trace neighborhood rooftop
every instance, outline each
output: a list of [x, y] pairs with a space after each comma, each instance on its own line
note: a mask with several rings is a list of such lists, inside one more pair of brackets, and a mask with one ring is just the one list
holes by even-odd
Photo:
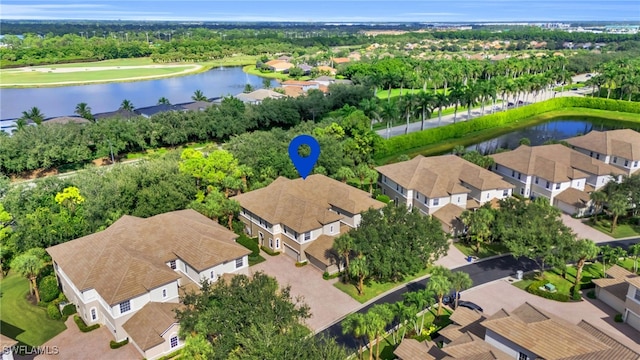
[[145, 219], [129, 216], [124, 216], [103, 231], [52, 247], [47, 249], [56, 264], [60, 266], [80, 291], [95, 289], [110, 306], [144, 293], [151, 289], [174, 281], [181, 276], [165, 264], [179, 258], [198, 271], [247, 255], [249, 250], [235, 243], [237, 235], [193, 210], [182, 210], [158, 215]]
[[603, 154], [616, 156], [631, 160], [640, 160], [640, 133], [630, 129], [620, 129], [601, 132], [599, 131], [592, 131], [585, 135], [571, 138], [566, 140], [570, 145], [589, 150]]

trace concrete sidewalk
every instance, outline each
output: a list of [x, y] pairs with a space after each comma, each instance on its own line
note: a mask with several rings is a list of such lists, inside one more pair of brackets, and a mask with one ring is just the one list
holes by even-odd
[[595, 243], [608, 242], [616, 239], [599, 231], [583, 223], [583, 220], [573, 218], [566, 214], [562, 214], [561, 216], [564, 224], [569, 227], [577, 234], [578, 238], [583, 238], [593, 240]]
[[458, 249], [453, 245], [453, 241], [449, 240], [449, 248], [446, 256], [444, 256], [435, 261], [435, 265], [440, 265], [450, 269], [452, 269], [469, 264], [467, 260], [467, 256], [466, 256]]

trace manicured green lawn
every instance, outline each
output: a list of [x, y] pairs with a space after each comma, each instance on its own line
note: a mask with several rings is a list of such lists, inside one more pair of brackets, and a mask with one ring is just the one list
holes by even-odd
[[202, 64], [215, 67], [224, 66], [243, 66], [251, 64], [255, 64], [258, 59], [258, 56], [248, 55], [239, 55], [226, 57], [220, 59], [209, 61], [202, 63]]
[[477, 256], [479, 258], [484, 258], [492, 256], [497, 255], [508, 253], [508, 249], [504, 245], [500, 243], [496, 243], [484, 244], [480, 246], [480, 253], [476, 254], [475, 252], [475, 248], [461, 242], [456, 241], [453, 245], [465, 255]]
[[610, 232], [611, 228], [611, 219], [605, 219], [599, 218], [598, 223], [594, 224], [590, 221], [584, 222], [588, 225], [606, 234], [615, 238], [622, 238], [636, 236], [640, 235], [640, 225], [631, 221], [627, 223], [621, 222], [619, 221], [613, 233]]
[[[572, 90], [570, 89], [577, 88], [581, 88], [585, 87], [585, 84], [583, 83], [577, 83], [575, 84], [565, 85], [564, 88], [565, 91]], [[555, 87], [553, 90], [558, 92], [562, 91], [562, 86], [557, 86], [559, 87]]]
[[5, 278], [0, 281], [0, 290], [1, 294], [0, 299], [0, 332], [4, 335], [17, 340], [24, 345], [37, 346], [41, 345], [45, 342], [66, 329], [66, 327], [62, 321], [56, 320], [52, 320], [47, 317], [45, 309], [33, 305], [27, 301], [26, 296], [29, 291], [29, 285], [27, 280], [16, 274], [11, 273]]
[[[248, 65], [243, 67], [243, 71], [247, 73], [265, 78], [277, 79], [285, 81], [288, 80], [294, 80], [289, 75], [278, 72], [262, 72], [255, 67], [255, 65]], [[297, 80], [304, 81], [312, 79], [310, 76], [302, 76]]]
[[[6, 71], [2, 73], [2, 83], [7, 84], [18, 84], [23, 85], [56, 83], [61, 82], [78, 82], [118, 80], [125, 80], [131, 78], [150, 76], [167, 76], [191, 69], [196, 69], [190, 65], [181, 66], [162, 68], [130, 68], [88, 71], [66, 72], [40, 72], [36, 71], [26, 72], [20, 72]], [[82, 66], [80, 63], [75, 65]]]
[[[575, 267], [567, 267], [567, 275], [566, 279], [562, 278], [561, 273], [558, 269], [549, 270], [544, 272], [545, 281], [552, 284], [555, 286], [558, 293], [569, 295], [571, 294], [571, 290], [575, 281], [576, 269]], [[602, 265], [599, 263], [592, 263], [584, 265], [580, 284], [583, 286], [587, 285], [594, 279], [602, 277]], [[523, 280], [513, 283], [513, 285], [523, 290], [524, 290], [533, 282], [537, 280], [534, 276], [534, 274], [527, 274]]]
[[406, 277], [403, 281], [392, 283], [393, 282], [385, 283], [380, 283], [373, 281], [365, 282], [364, 291], [364, 295], [359, 295], [355, 283], [350, 282], [345, 284], [341, 281], [334, 283], [335, 287], [344, 292], [361, 303], [363, 303], [398, 286], [400, 286], [408, 282], [428, 274], [430, 268], [426, 268], [414, 275]]

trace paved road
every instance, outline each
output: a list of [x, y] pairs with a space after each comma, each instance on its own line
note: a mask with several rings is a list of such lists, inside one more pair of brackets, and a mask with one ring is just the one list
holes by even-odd
[[[506, 277], [515, 275], [517, 270], [522, 270], [528, 272], [537, 269], [535, 262], [526, 258], [515, 259], [512, 255], [505, 255], [503, 256], [486, 260], [456, 268], [456, 271], [462, 271], [468, 273], [473, 281], [474, 287], [494, 281]], [[369, 308], [376, 304], [389, 303], [394, 303], [403, 299], [401, 295], [409, 291], [414, 291], [422, 289], [426, 286], [428, 279], [407, 284], [407, 285], [372, 302], [357, 311], [361, 313], [367, 312]], [[340, 321], [318, 333], [330, 336], [335, 338], [338, 343], [355, 351], [358, 347], [352, 335], [343, 335]], [[640, 242], [640, 237], [637, 238], [604, 242], [597, 245], [621, 246], [626, 249], [632, 244]]]

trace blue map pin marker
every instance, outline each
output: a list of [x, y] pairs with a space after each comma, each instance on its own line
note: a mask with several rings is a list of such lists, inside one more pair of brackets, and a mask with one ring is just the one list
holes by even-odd
[[[309, 135], [299, 135], [292, 140], [289, 145], [288, 150], [290, 158], [301, 177], [304, 179], [309, 175], [316, 163], [320, 154], [320, 146], [316, 139]], [[299, 155], [298, 150], [302, 144], [310, 147], [310, 155], [305, 157]]]

